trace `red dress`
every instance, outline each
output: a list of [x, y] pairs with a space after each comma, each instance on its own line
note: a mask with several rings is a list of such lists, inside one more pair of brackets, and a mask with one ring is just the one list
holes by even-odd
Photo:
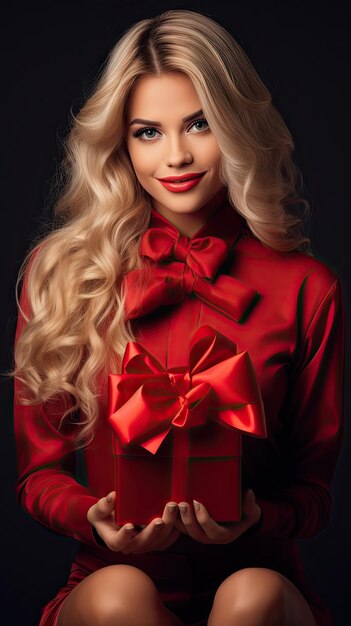
[[[298, 251], [278, 252], [264, 245], [251, 234], [244, 220], [226, 200], [191, 239], [181, 235], [175, 226], [152, 208], [149, 228], [141, 239], [140, 252], [152, 267], [148, 287], [137, 309], [130, 300], [129, 313], [137, 339], [166, 369], [186, 364], [190, 340], [196, 328], [205, 324], [212, 326], [236, 344], [238, 352], [248, 350], [260, 385], [267, 420], [267, 439], [242, 436], [242, 487], [251, 487], [262, 510], [261, 523], [228, 545], [202, 544], [183, 534], [166, 550], [137, 555], [122, 555], [98, 544], [86, 516], [88, 508], [114, 488], [111, 428], [107, 422], [107, 397], [101, 393], [101, 421], [94, 440], [84, 451], [87, 486], [78, 483], [75, 477], [76, 458], [73, 449], [73, 426], [68, 424], [60, 433], [58, 427], [62, 410], [59, 400], [27, 408], [15, 402], [15, 427], [19, 474], [16, 493], [24, 509], [37, 520], [54, 531], [76, 538], [79, 544], [67, 583], [43, 609], [40, 626], [55, 626], [59, 609], [72, 588], [93, 570], [114, 563], [128, 563], [139, 567], [152, 577], [165, 604], [188, 624], [206, 624], [216, 589], [223, 579], [242, 567], [257, 566], [272, 568], [288, 577], [304, 593], [319, 626], [330, 626], [332, 622], [330, 611], [316, 594], [304, 573], [295, 540], [313, 536], [328, 525], [331, 506], [330, 484], [342, 442], [343, 424], [344, 309], [340, 280], [333, 270], [315, 258]], [[130, 286], [145, 270], [134, 270], [129, 274]], [[19, 318], [17, 336], [24, 324]], [[25, 287], [20, 296], [25, 307]]]

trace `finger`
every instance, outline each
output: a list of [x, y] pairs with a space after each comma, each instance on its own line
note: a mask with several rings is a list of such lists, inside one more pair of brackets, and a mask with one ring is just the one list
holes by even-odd
[[180, 518], [178, 518], [175, 520], [174, 527], [184, 534], [189, 534], [186, 528]]
[[248, 490], [244, 495], [243, 502], [243, 518], [237, 522], [230, 523], [228, 527], [218, 524], [210, 516], [204, 505], [193, 500], [196, 517], [199, 523], [212, 542], [219, 543], [227, 543], [235, 540], [249, 527], [256, 521], [261, 514], [261, 508], [255, 503], [255, 499], [252, 490]]
[[179, 503], [179, 508], [180, 512], [181, 520], [187, 532], [191, 537], [197, 541], [204, 543], [208, 543], [208, 537], [200, 525], [198, 520], [188, 503], [184, 502]]
[[[160, 534], [164, 526], [164, 521], [160, 518], [156, 518], [135, 536], [122, 551], [125, 554], [130, 554], [128, 553], [136, 554], [152, 550], [153, 544], [159, 541]], [[161, 536], [162, 539], [162, 533]]]
[[180, 532], [174, 527], [178, 520], [179, 511], [178, 506], [176, 502], [170, 502], [165, 506], [162, 518], [165, 524], [164, 528], [159, 535], [158, 540], [153, 549], [158, 549], [161, 545], [161, 549], [165, 549], [166, 545], [171, 545], [180, 534]]
[[116, 492], [112, 492], [106, 496], [100, 499], [90, 508], [87, 514], [88, 521], [91, 523], [94, 523], [107, 518], [114, 512]]
[[121, 551], [126, 548], [132, 539], [138, 534], [134, 527], [132, 523], [128, 523], [118, 529], [114, 528], [108, 528], [104, 527], [101, 533], [105, 542], [111, 550], [116, 551]]
[[114, 551], [121, 551], [137, 533], [132, 523], [128, 523], [121, 527], [117, 527], [112, 520], [103, 520], [93, 524], [98, 534], [109, 548]]
[[258, 522], [261, 516], [262, 512], [260, 507], [255, 500], [255, 494], [251, 489], [247, 489], [244, 495], [243, 502], [243, 519], [247, 524], [247, 528]]
[[116, 491], [110, 493], [105, 497], [101, 498], [88, 512], [87, 517], [89, 521], [96, 529], [99, 535], [110, 549], [114, 551], [119, 551], [128, 544], [130, 540], [134, 538], [136, 531], [133, 524], [128, 523], [121, 527], [117, 526], [115, 522], [115, 514], [114, 509], [115, 507]]
[[174, 523], [177, 518], [178, 514], [178, 506], [176, 502], [168, 502], [165, 507], [162, 518], [165, 524], [165, 526], [170, 526], [170, 524], [173, 528]]
[[207, 510], [203, 504], [193, 500], [195, 513], [196, 517], [198, 523], [202, 529], [206, 537], [212, 541], [219, 542], [228, 538], [228, 530], [224, 527], [218, 524], [209, 514]]
[[131, 553], [136, 554], [150, 550], [154, 550], [165, 543], [171, 533], [178, 515], [178, 506], [176, 502], [168, 502], [165, 507], [163, 512], [162, 519], [157, 518], [154, 522], [154, 527], [151, 525], [147, 532], [139, 533], [138, 540], [127, 546], [125, 554]]

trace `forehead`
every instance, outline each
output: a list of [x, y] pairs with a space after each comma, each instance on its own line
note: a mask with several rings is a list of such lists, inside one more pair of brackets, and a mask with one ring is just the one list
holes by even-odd
[[151, 119], [160, 119], [155, 113], [176, 115], [182, 117], [201, 107], [200, 102], [192, 82], [188, 76], [181, 72], [170, 72], [157, 75], [146, 75], [138, 78], [129, 95], [127, 106], [128, 118], [142, 115]]

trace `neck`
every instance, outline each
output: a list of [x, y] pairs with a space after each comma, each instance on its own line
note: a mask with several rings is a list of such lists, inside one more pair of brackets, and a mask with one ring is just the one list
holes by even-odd
[[227, 199], [227, 187], [222, 187], [210, 201], [194, 212], [186, 213], [177, 213], [155, 203], [154, 208], [179, 230], [180, 233], [188, 237], [192, 237], [200, 228], [206, 224], [212, 214], [216, 212], [223, 204]]

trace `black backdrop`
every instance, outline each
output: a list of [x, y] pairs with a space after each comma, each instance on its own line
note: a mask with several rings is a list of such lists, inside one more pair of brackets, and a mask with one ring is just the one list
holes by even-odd
[[[102, 0], [94, 2], [53, 2], [40, 6], [30, 3], [3, 9], [1, 42], [4, 46], [1, 73], [3, 112], [1, 116], [2, 136], [1, 197], [3, 202], [1, 237], [1, 288], [0, 327], [3, 332], [0, 369], [2, 373], [11, 366], [11, 354], [16, 316], [14, 289], [16, 274], [30, 242], [50, 215], [49, 187], [60, 155], [59, 142], [67, 127], [70, 108], [78, 109], [104, 59], [117, 38], [134, 22], [172, 8], [184, 8], [202, 11], [228, 28], [247, 52], [270, 91], [295, 140], [295, 160], [302, 171], [313, 214], [309, 229], [314, 253], [338, 273], [344, 287], [347, 316], [350, 319], [349, 281], [350, 259], [349, 251], [350, 225], [347, 187], [350, 165], [346, 135], [348, 117], [346, 89], [349, 78], [346, 11], [343, 3], [265, 2], [239, 0], [229, 5], [223, 1], [137, 3]], [[0, 623], [9, 626], [38, 626], [41, 609], [65, 582], [76, 547], [74, 540], [52, 533], [34, 521], [22, 511], [15, 499], [16, 461], [12, 419], [12, 384], [3, 377], [0, 385], [1, 401], [1, 553], [2, 557]], [[349, 389], [346, 385], [346, 420], [345, 439], [332, 488], [334, 506], [329, 526], [315, 538], [298, 541], [307, 573], [334, 613], [336, 626], [345, 624], [350, 594], [350, 544], [351, 510], [349, 498], [350, 460], [347, 450], [350, 439], [349, 416]]]

